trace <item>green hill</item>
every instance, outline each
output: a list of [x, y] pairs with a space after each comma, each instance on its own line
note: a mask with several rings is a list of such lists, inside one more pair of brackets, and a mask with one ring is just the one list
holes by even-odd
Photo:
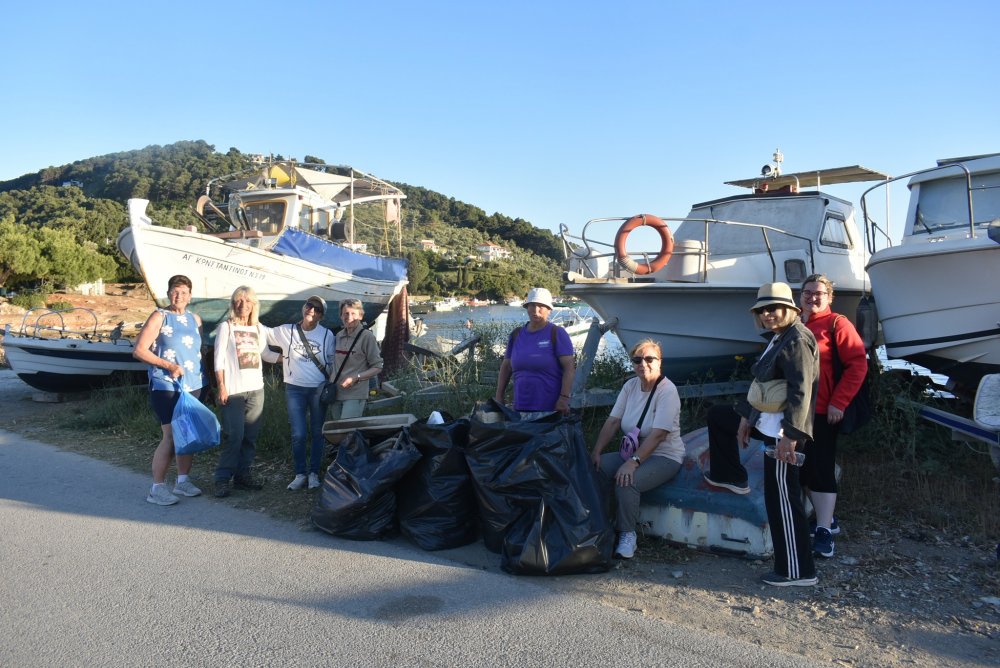
[[[95, 280], [133, 280], [137, 278], [115, 248], [116, 235], [126, 223], [125, 202], [134, 196], [151, 200], [149, 212], [158, 223], [178, 227], [196, 222], [190, 208], [210, 179], [246, 168], [251, 157], [233, 148], [222, 154], [205, 141], [185, 141], [84, 159], [0, 183], [0, 287], [14, 287], [44, 280], [63, 285]], [[402, 253], [410, 262], [411, 294], [456, 294], [498, 299], [508, 295], [522, 295], [534, 284], [558, 291], [562, 250], [557, 236], [522, 219], [493, 213], [418, 186], [399, 184], [408, 197], [403, 204]], [[367, 243], [371, 251], [398, 254], [398, 245], [388, 249], [381, 225], [359, 221], [356, 241]], [[489, 241], [511, 250], [511, 259], [490, 263], [474, 261], [475, 247]], [[433, 240], [439, 252], [424, 251], [420, 241]], [[313, 156], [305, 156], [305, 162], [326, 162]]]

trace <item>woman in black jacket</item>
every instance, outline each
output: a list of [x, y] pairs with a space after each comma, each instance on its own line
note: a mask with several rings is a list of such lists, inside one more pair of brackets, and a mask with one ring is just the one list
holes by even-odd
[[781, 404], [770, 406], [757, 402], [756, 408], [743, 401], [735, 407], [715, 406], [708, 413], [711, 471], [704, 476], [707, 483], [740, 494], [749, 493], [747, 473], [740, 461], [739, 447], [748, 448], [750, 435], [775, 449], [775, 457], [765, 457], [765, 502], [774, 550], [774, 571], [764, 576], [763, 582], [777, 586], [811, 586], [817, 582], [807, 519], [803, 505], [796, 454], [812, 436], [813, 419], [819, 370], [819, 360], [815, 337], [799, 319], [800, 310], [793, 298], [791, 289], [786, 283], [769, 283], [760, 288], [757, 299], [751, 310], [758, 325], [771, 332], [768, 346], [751, 369], [756, 382], [782, 381], [787, 395]]

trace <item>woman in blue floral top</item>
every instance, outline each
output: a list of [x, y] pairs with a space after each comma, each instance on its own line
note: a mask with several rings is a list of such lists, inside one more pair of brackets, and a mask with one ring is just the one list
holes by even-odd
[[139, 334], [133, 355], [136, 359], [149, 365], [149, 382], [151, 405], [161, 425], [162, 437], [153, 455], [152, 467], [153, 483], [146, 501], [159, 505], [172, 505], [178, 502], [178, 495], [193, 497], [202, 493], [188, 478], [193, 461], [193, 455], [176, 455], [178, 476], [172, 494], [165, 484], [166, 474], [171, 462], [175, 457], [171, 423], [174, 408], [180, 395], [176, 383], [195, 396], [199, 396], [203, 385], [201, 319], [195, 314], [186, 310], [192, 296], [192, 282], [184, 275], [175, 275], [168, 280], [168, 296], [171, 304], [166, 308], [155, 310], [147, 320]]

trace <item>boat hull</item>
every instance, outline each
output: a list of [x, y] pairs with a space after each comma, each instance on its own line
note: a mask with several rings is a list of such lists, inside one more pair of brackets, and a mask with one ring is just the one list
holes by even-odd
[[42, 391], [58, 393], [84, 391], [108, 385], [144, 383], [147, 378], [147, 366], [132, 357], [133, 346], [131, 341], [88, 341], [80, 339], [47, 339], [19, 336], [8, 333], [3, 339], [4, 353], [13, 371], [27, 384]]
[[905, 359], [974, 389], [982, 375], [1000, 372], [1000, 293], [995, 289], [997, 272], [1000, 268], [1000, 245], [984, 235], [975, 238], [947, 239], [933, 242], [903, 244], [878, 251], [871, 258], [868, 268], [888, 357]]
[[[627, 351], [644, 339], [658, 340], [663, 351], [662, 371], [676, 383], [726, 380], [757, 358], [766, 344], [748, 309], [754, 302], [759, 286], [682, 283], [580, 283], [566, 285], [563, 291], [586, 301], [605, 321], [618, 320], [615, 332]], [[859, 290], [836, 290], [835, 309], [853, 321], [861, 294]]]
[[232, 240], [225, 240], [201, 233], [134, 222], [119, 235], [119, 248], [141, 275], [158, 305], [168, 306], [167, 282], [175, 274], [187, 275], [193, 283], [190, 309], [202, 318], [208, 335], [226, 315], [232, 293], [242, 285], [255, 289], [260, 302], [260, 320], [269, 327], [300, 320], [302, 303], [311, 295], [318, 295], [327, 301], [328, 307], [323, 323], [330, 326], [340, 326], [337, 302], [356, 297], [364, 303], [365, 321], [371, 322], [404, 287], [405, 281], [369, 278], [279, 254]]

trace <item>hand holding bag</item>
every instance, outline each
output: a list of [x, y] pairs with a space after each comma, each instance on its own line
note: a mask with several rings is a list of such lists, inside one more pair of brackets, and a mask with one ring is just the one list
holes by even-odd
[[175, 453], [177, 455], [189, 455], [204, 451], [219, 444], [221, 433], [220, 424], [212, 410], [203, 404], [189, 392], [184, 390], [175, 378], [175, 385], [180, 394], [172, 417], [171, 424]]
[[620, 444], [619, 453], [623, 460], [627, 460], [631, 458], [639, 447], [640, 433], [641, 426], [650, 406], [652, 399], [657, 387], [664, 377], [660, 376], [654, 384], [653, 388], [651, 389], [644, 408], [636, 427], [631, 430], [623, 436]]

